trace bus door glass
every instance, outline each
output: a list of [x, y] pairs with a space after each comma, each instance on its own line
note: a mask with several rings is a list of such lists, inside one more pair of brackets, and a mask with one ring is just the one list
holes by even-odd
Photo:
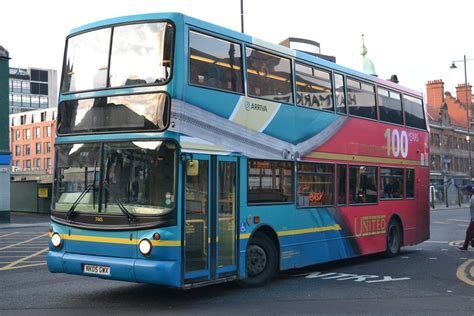
[[236, 229], [237, 213], [237, 158], [200, 155], [193, 155], [185, 161], [185, 235], [185, 280], [207, 280], [221, 277], [236, 273], [237, 267]]
[[236, 158], [230, 157], [219, 157], [217, 160], [217, 174], [216, 185], [217, 189], [216, 196], [217, 219], [216, 240], [217, 268], [217, 277], [222, 276], [222, 274], [236, 271], [236, 240], [237, 200], [237, 162]]

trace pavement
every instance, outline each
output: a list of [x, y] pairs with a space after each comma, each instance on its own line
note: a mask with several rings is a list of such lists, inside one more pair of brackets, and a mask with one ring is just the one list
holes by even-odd
[[26, 213], [28, 212], [10, 212], [10, 223], [6, 223], [0, 222], [0, 229], [14, 228], [33, 227], [45, 227], [49, 226], [50, 214]]

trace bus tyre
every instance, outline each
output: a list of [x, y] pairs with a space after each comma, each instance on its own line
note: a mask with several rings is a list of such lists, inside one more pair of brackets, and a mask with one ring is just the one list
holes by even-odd
[[273, 242], [267, 235], [257, 232], [251, 239], [247, 248], [246, 259], [246, 266], [247, 278], [240, 281], [242, 286], [256, 286], [264, 284], [271, 280], [277, 270], [277, 262], [278, 258], [276, 246]]
[[402, 244], [402, 231], [401, 226], [397, 220], [392, 219], [389, 224], [387, 229], [386, 242], [386, 248], [385, 255], [388, 257], [392, 257], [396, 256], [400, 253], [400, 249]]

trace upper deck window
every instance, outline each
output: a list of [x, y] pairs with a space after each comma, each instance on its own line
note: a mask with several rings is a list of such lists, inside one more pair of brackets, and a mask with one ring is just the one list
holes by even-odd
[[296, 63], [295, 69], [296, 75], [296, 103], [303, 106], [313, 108], [328, 110], [333, 110], [332, 91], [332, 85], [331, 74], [330, 72]]
[[362, 82], [357, 80], [351, 79], [347, 79], [348, 100], [349, 110], [349, 114], [363, 117], [367, 118], [376, 119], [376, 110], [375, 93], [375, 89], [373, 85]]
[[336, 103], [336, 108], [338, 113], [347, 113], [346, 106], [345, 91], [344, 78], [343, 76], [339, 74], [335, 74], [334, 77], [334, 82], [335, 88], [334, 86], [335, 91]]
[[131, 86], [136, 85], [159, 84], [167, 81], [171, 75], [171, 59], [173, 48], [174, 27], [169, 23], [157, 22], [155, 23], [148, 23], [124, 25], [100, 29], [76, 35], [67, 39], [67, 49], [63, 69], [61, 92], [68, 92], [101, 89], [111, 87]]
[[70, 134], [100, 132], [123, 131], [154, 130], [164, 130], [168, 127], [170, 114], [169, 103], [170, 105], [169, 97], [164, 93], [151, 93], [149, 94], [123, 95], [66, 101], [59, 104], [58, 128], [58, 134]]
[[403, 98], [403, 102], [405, 114], [405, 122], [407, 126], [423, 129], [426, 129], [426, 127], [423, 107], [422, 100], [412, 97], [404, 95]]
[[398, 124], [403, 124], [402, 109], [401, 97], [399, 93], [380, 88], [378, 89], [379, 105], [379, 110], [380, 120], [387, 122]]
[[228, 41], [191, 31], [189, 35], [189, 83], [195, 85], [241, 93], [243, 93], [242, 66], [242, 55], [240, 45]]
[[251, 48], [246, 48], [247, 72], [248, 95], [252, 96], [280, 102], [293, 103], [291, 73], [291, 64], [289, 59], [280, 57]]

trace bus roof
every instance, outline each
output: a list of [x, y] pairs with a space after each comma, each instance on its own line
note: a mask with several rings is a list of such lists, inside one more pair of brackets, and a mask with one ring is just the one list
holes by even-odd
[[168, 12], [164, 13], [153, 13], [125, 16], [98, 21], [81, 26], [71, 30], [70, 35], [91, 29], [98, 28], [109, 25], [127, 23], [131, 22], [159, 20], [170, 20], [176, 23], [183, 23], [219, 34], [233, 39], [265, 48], [265, 49], [296, 58], [304, 62], [315, 64], [342, 74], [352, 76], [404, 92], [422, 98], [423, 94], [420, 92], [400, 85], [393, 82], [369, 75], [353, 69], [345, 67], [318, 57], [299, 51], [294, 50], [277, 44], [272, 43], [220, 26], [179, 13], [173, 12]]

